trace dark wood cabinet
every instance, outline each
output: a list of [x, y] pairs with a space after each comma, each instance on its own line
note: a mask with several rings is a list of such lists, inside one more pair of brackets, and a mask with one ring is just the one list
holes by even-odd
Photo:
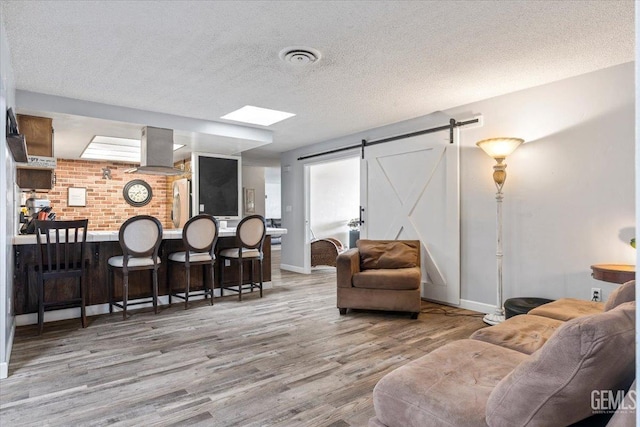
[[26, 190], [49, 190], [53, 188], [53, 175], [54, 171], [51, 169], [40, 169], [18, 168], [16, 172], [16, 182], [19, 188]]
[[33, 156], [53, 157], [53, 130], [51, 118], [33, 116], [18, 114], [17, 116], [18, 126], [21, 134], [25, 136], [28, 155]]
[[[53, 157], [53, 130], [51, 118], [30, 116], [18, 114], [17, 118], [19, 130], [26, 140], [27, 156]], [[38, 169], [34, 168], [18, 167], [17, 172], [17, 183], [18, 187], [24, 190], [49, 190], [53, 188], [54, 169]]]

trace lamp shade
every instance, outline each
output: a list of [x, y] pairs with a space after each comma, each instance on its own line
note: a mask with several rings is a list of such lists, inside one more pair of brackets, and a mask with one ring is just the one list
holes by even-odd
[[482, 140], [476, 143], [477, 146], [494, 159], [504, 159], [509, 155], [520, 145], [525, 141], [519, 138], [508, 138], [502, 137], [500, 138], [493, 138]]

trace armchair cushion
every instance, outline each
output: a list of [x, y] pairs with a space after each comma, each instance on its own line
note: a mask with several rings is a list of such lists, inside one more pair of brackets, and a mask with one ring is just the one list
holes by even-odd
[[420, 268], [412, 268], [381, 269], [377, 270], [367, 270], [354, 274], [353, 279], [353, 287], [357, 288], [374, 289], [407, 290], [419, 289], [421, 276]]
[[633, 380], [635, 360], [635, 302], [628, 302], [608, 312], [573, 319], [559, 328], [544, 346], [519, 365], [495, 387], [487, 402], [486, 417], [487, 424], [492, 427], [540, 426], [545, 425], [569, 425], [592, 415], [591, 390], [627, 390]]
[[359, 239], [357, 243], [357, 247], [360, 254], [360, 262], [362, 270], [369, 269], [385, 269], [408, 268], [419, 266], [419, 261], [418, 257], [419, 251], [419, 241], [372, 240]]

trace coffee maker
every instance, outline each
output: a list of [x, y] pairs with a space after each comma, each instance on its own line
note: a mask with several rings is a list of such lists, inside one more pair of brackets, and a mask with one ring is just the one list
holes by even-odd
[[21, 216], [20, 220], [23, 224], [20, 230], [21, 234], [35, 234], [35, 220], [55, 220], [55, 213], [51, 211], [51, 205], [50, 200], [31, 197], [25, 201], [25, 206], [27, 210], [27, 214], [25, 216], [21, 211]]

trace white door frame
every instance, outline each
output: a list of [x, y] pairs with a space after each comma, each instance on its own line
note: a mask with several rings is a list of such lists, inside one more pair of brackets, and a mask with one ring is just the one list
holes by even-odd
[[310, 203], [311, 191], [310, 184], [310, 171], [311, 167], [321, 164], [330, 163], [352, 158], [361, 158], [360, 154], [353, 153], [334, 156], [328, 159], [307, 162], [304, 165], [303, 181], [304, 189], [304, 253], [303, 274], [311, 274], [311, 251], [310, 246], [312, 238], [310, 223], [310, 216], [311, 212]]

